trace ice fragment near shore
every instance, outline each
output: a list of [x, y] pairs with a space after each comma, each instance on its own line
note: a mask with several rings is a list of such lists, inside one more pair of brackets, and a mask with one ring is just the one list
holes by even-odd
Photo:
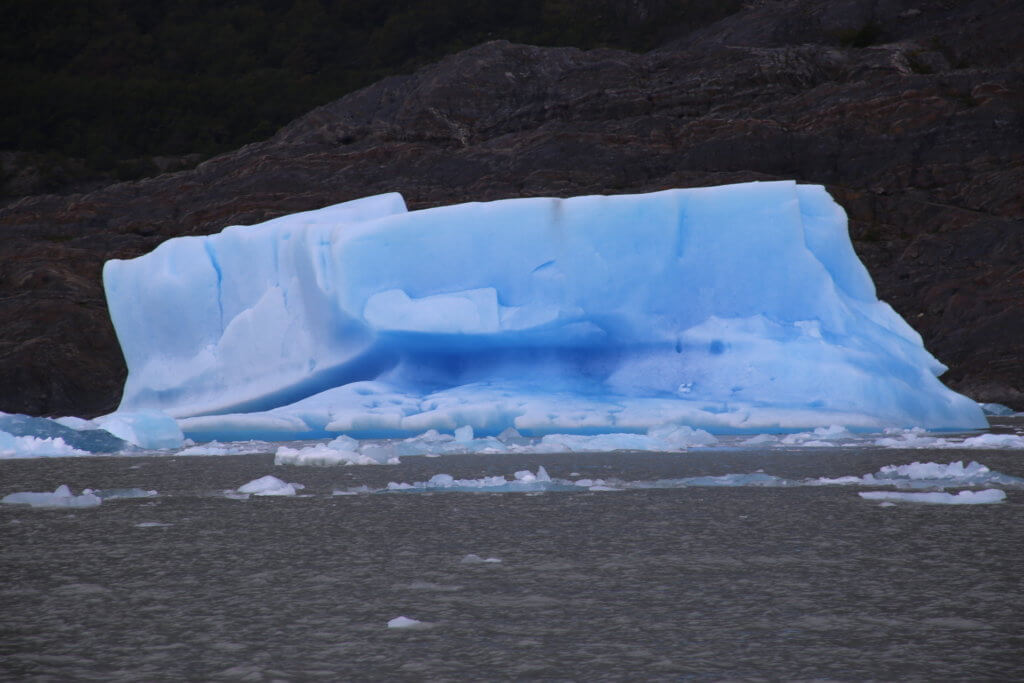
[[104, 279], [110, 310], [129, 369], [121, 411], [161, 410], [179, 418], [187, 435], [197, 440], [324, 438], [343, 433], [362, 438], [401, 438], [437, 428], [466, 443], [514, 429], [523, 435], [624, 433], [651, 436], [650, 430], [685, 425], [716, 433], [808, 430], [833, 424], [862, 431], [884, 427], [975, 428], [986, 424], [979, 405], [947, 389], [935, 377], [945, 369], [922, 346], [920, 337], [889, 306], [877, 300], [872, 282], [850, 245], [844, 213], [822, 188], [785, 181], [616, 196], [515, 199], [406, 212], [400, 196], [382, 195], [209, 236], [173, 239], [137, 260], [107, 262]]

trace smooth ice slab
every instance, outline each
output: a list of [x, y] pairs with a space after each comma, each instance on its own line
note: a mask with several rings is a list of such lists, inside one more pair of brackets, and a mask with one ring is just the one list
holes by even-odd
[[74, 495], [67, 485], [61, 485], [52, 492], [17, 492], [9, 494], [0, 499], [0, 503], [28, 505], [32, 507], [49, 508], [84, 508], [100, 506], [102, 499], [89, 490], [84, 491], [82, 495]]
[[987, 489], [979, 491], [963, 490], [956, 494], [943, 492], [905, 493], [885, 491], [881, 492], [860, 492], [859, 496], [868, 500], [891, 502], [902, 502], [932, 504], [959, 505], [970, 504], [989, 504], [1003, 502], [1006, 498], [1005, 492], [999, 489]]
[[920, 337], [876, 293], [848, 238], [845, 214], [823, 188], [786, 181], [615, 196], [516, 199], [407, 212], [397, 194], [374, 197], [208, 236], [173, 239], [138, 260], [107, 262], [104, 278], [110, 310], [129, 368], [120, 411], [162, 410], [180, 419], [185, 435], [195, 439], [303, 439], [346, 434], [362, 438], [407, 437], [432, 429], [450, 434], [469, 426], [478, 440], [514, 428], [524, 435], [623, 433], [648, 436], [682, 424], [716, 433], [806, 430], [835, 424], [858, 432], [886, 428], [973, 429], [987, 425], [980, 407], [936, 380], [945, 368], [923, 348]]

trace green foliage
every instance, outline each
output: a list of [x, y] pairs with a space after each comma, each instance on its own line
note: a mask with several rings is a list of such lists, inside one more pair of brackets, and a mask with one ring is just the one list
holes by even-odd
[[215, 154], [269, 136], [280, 126], [307, 111], [391, 74], [408, 72], [441, 56], [498, 38], [541, 45], [606, 46], [645, 51], [678, 29], [706, 23], [737, 10], [740, 0], [510, 0], [501, 3], [466, 0], [242, 0], [222, 4], [200, 0], [55, 0], [5, 0], [0, 6], [0, 149], [53, 153], [85, 160], [87, 167], [128, 179], [154, 170], [140, 159], [156, 155]]

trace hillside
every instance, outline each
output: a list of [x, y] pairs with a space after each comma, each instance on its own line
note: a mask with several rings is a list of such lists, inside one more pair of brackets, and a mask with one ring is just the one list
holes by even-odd
[[757, 179], [789, 178], [825, 184], [847, 211], [856, 248], [875, 279], [880, 294], [921, 332], [929, 349], [951, 368], [945, 382], [975, 398], [1024, 408], [1024, 192], [1024, 9], [996, 0], [932, 3], [850, 1], [826, 6], [807, 1], [757, 2], [711, 25], [684, 33], [648, 53], [539, 47], [492, 40], [406, 75], [389, 77], [299, 117], [270, 138], [208, 160], [188, 170], [69, 196], [32, 196], [0, 209], [0, 411], [90, 415], [115, 408], [125, 371], [104, 304], [100, 273], [103, 260], [140, 255], [171, 236], [205, 233], [380, 192], [401, 191], [412, 208], [505, 197], [635, 192]]

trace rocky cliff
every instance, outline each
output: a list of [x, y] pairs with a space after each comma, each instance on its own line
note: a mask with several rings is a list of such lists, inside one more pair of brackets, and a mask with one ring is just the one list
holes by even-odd
[[851, 0], [829, 3], [763, 1], [647, 54], [486, 43], [406, 76], [390, 78], [308, 113], [265, 142], [250, 145], [185, 171], [72, 196], [28, 196], [0, 210], [0, 411], [90, 415], [116, 408], [125, 371], [104, 303], [100, 272], [104, 260], [137, 256], [171, 236], [207, 233], [380, 192], [400, 191], [412, 209], [462, 201], [524, 196], [635, 192], [749, 180], [789, 178], [825, 184], [850, 215], [851, 234], [883, 297], [921, 332], [929, 349], [950, 367], [946, 383], [974, 398], [1024, 408], [1024, 46], [1024, 8], [998, 0], [959, 1]]

